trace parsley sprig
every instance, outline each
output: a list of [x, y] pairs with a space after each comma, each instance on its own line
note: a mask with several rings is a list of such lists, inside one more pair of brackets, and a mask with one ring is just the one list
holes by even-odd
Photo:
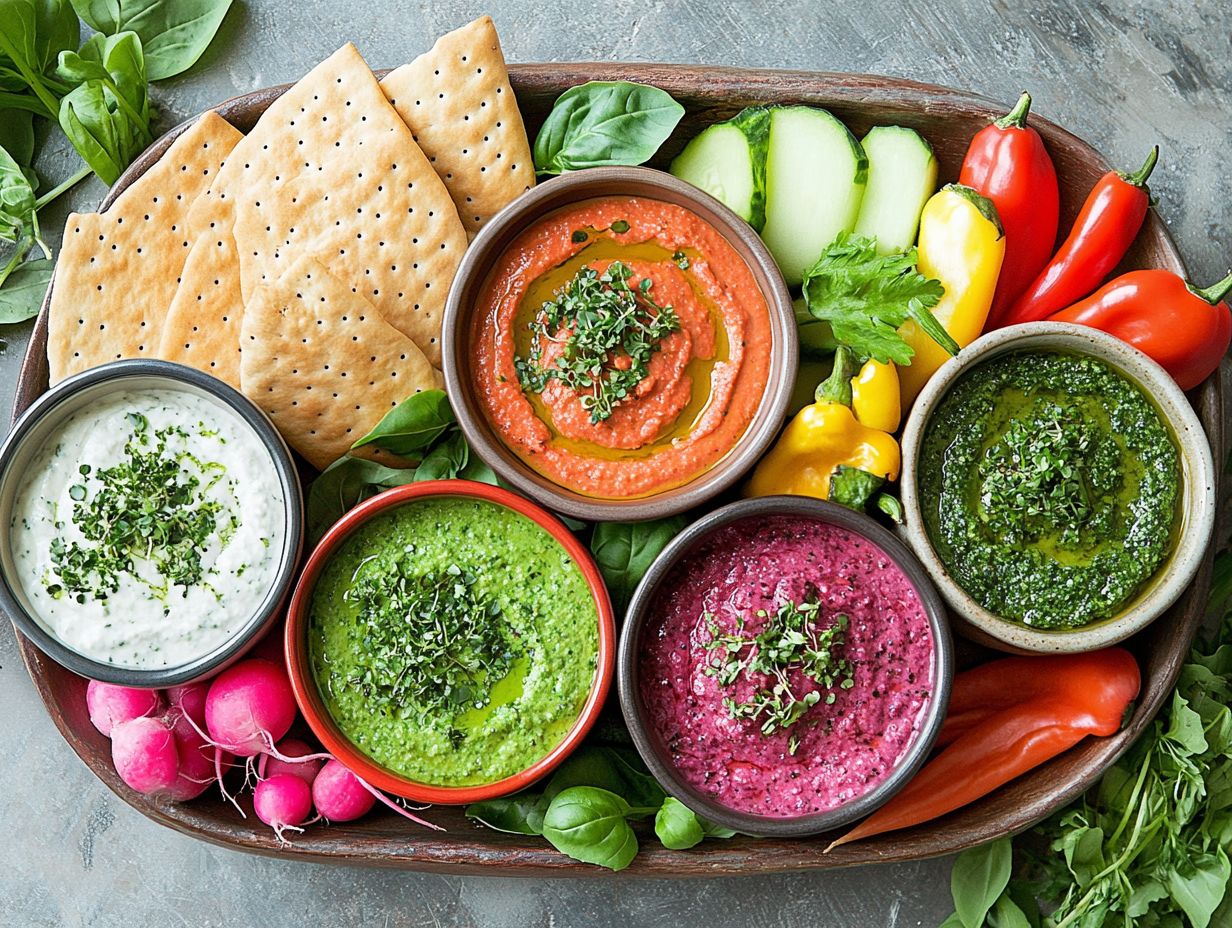
[[[824, 697], [827, 705], [836, 702], [836, 688], [847, 689], [854, 685], [853, 665], [841, 655], [850, 618], [839, 613], [827, 627], [818, 628], [819, 601], [815, 592], [810, 592], [800, 604], [787, 599], [773, 614], [759, 609], [755, 615], [764, 621], [763, 630], [751, 638], [745, 636], [745, 617], [737, 616], [735, 633], [724, 633], [715, 615], [707, 613], [706, 622], [711, 638], [704, 646], [707, 653], [705, 673], [714, 678], [721, 688], [733, 688], [742, 678], [755, 686], [751, 698], [740, 702], [732, 695], [724, 696], [723, 705], [733, 719], [761, 722], [761, 731], [765, 736], [794, 725]], [[821, 687], [797, 697], [789, 675], [798, 671]], [[799, 744], [793, 740], [792, 754]]]
[[[168, 449], [168, 439], [184, 430], [175, 427], [151, 430], [145, 415], [129, 412], [127, 419], [134, 431], [125, 445], [126, 459], [91, 476], [92, 466], [83, 463], [78, 469], [82, 480], [69, 487], [70, 498], [74, 501], [71, 518], [85, 540], [68, 542], [58, 535], [50, 544], [52, 566], [44, 582], [49, 593], [58, 598], [68, 594], [81, 604], [89, 600], [104, 600], [119, 589], [121, 575], [136, 575], [137, 561], [151, 562], [164, 581], [159, 585], [143, 580], [163, 600], [172, 586], [187, 588], [202, 582], [207, 571], [202, 557], [211, 538], [218, 535], [225, 541], [239, 527], [238, 506], [227, 509], [218, 499], [208, 499], [206, 493], [226, 473], [223, 464], [202, 461], [189, 452]], [[89, 489], [91, 484], [98, 486], [91, 499]]]
[[466, 735], [452, 726], [458, 714], [473, 708], [482, 708], [490, 702], [489, 688], [507, 674], [514, 659], [521, 653], [521, 646], [501, 617], [499, 601], [486, 597], [475, 587], [476, 576], [454, 564], [439, 572], [417, 573], [413, 551], [393, 560], [370, 560], [360, 567], [344, 598], [357, 607], [367, 659], [362, 669], [346, 683], [359, 688], [376, 711], [450, 725], [449, 737], [458, 745]]
[[[680, 328], [680, 320], [671, 306], [659, 306], [651, 296], [652, 280], [644, 277], [635, 289], [628, 284], [634, 270], [616, 260], [601, 273], [587, 265], [550, 301], [545, 302], [537, 318], [529, 324], [533, 335], [529, 356], [514, 359], [521, 386], [530, 392], [541, 393], [554, 378], [578, 393], [592, 423], [604, 422], [647, 375], [649, 361], [663, 339]], [[548, 342], [564, 343], [560, 353], [548, 367], [543, 366], [543, 346]]]

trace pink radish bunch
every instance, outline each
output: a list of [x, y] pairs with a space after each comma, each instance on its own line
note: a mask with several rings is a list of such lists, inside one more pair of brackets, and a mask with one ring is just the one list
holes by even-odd
[[164, 692], [123, 687], [91, 680], [86, 693], [87, 710], [94, 727], [112, 740], [112, 760], [123, 783], [143, 794], [176, 801], [193, 799], [214, 784], [244, 814], [222, 780], [237, 758], [244, 758], [247, 784], [256, 776], [253, 799], [254, 812], [284, 842], [286, 831], [300, 831], [316, 817], [335, 822], [351, 821], [364, 815], [379, 801], [405, 817], [431, 828], [439, 828], [417, 817], [351, 772], [328, 753], [316, 752], [300, 739], [285, 737], [298, 716], [289, 680], [279, 663], [260, 657], [239, 662], [210, 681], [172, 687]]

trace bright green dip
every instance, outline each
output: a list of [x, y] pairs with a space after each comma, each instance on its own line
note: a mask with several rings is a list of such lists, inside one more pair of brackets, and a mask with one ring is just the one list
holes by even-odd
[[[324, 568], [313, 593], [309, 623], [310, 658], [316, 682], [330, 715], [359, 750], [390, 770], [423, 783], [445, 786], [486, 784], [517, 773], [544, 757], [568, 733], [587, 699], [598, 661], [598, 617], [593, 597], [578, 566], [552, 536], [529, 519], [494, 503], [462, 498], [440, 498], [410, 502], [368, 521], [344, 542]], [[395, 617], [409, 612], [423, 617], [410, 625]], [[408, 602], [429, 604], [422, 610], [405, 609]], [[454, 674], [448, 688], [441, 673]]]
[[964, 375], [938, 405], [927, 425], [918, 467], [919, 493], [927, 532], [941, 560], [958, 584], [986, 609], [1003, 618], [1041, 629], [1076, 628], [1117, 615], [1158, 571], [1172, 549], [1180, 490], [1179, 454], [1165, 421], [1141, 389], [1098, 359], [1038, 350], [1009, 354], [985, 362]]

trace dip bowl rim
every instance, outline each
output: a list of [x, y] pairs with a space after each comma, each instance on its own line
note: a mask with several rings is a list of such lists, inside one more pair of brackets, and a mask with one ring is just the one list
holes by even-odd
[[[1119, 338], [1092, 327], [1056, 321], [1038, 321], [997, 329], [980, 337], [944, 363], [918, 395], [903, 431], [901, 495], [905, 515], [902, 531], [950, 607], [959, 635], [1008, 653], [1082, 653], [1120, 643], [1153, 623], [1176, 601], [1199, 569], [1216, 522], [1215, 467], [1208, 439], [1188, 399], [1166, 370], [1145, 354]], [[923, 520], [917, 482], [917, 465], [929, 421], [939, 403], [962, 375], [1001, 354], [1033, 350], [1061, 350], [1103, 361], [1145, 394], [1169, 429], [1178, 451], [1182, 494], [1177, 511], [1182, 522], [1171, 552], [1143, 587], [1115, 616], [1073, 629], [1037, 629], [998, 616], [977, 603], [950, 574], [934, 548]]]
[[[461, 805], [507, 795], [525, 788], [550, 773], [580, 745], [597, 721], [610, 689], [615, 668], [616, 632], [614, 609], [598, 568], [583, 544], [556, 516], [531, 500], [498, 486], [467, 480], [449, 479], [417, 482], [388, 489], [351, 509], [330, 527], [310, 552], [291, 596], [284, 633], [286, 664], [296, 703], [310, 730], [325, 748], [354, 773], [377, 788], [412, 801], [444, 805]], [[422, 783], [384, 767], [358, 749], [331, 716], [319, 694], [308, 652], [308, 625], [313, 592], [323, 570], [340, 548], [363, 524], [398, 507], [424, 499], [460, 497], [489, 502], [526, 517], [549, 533], [579, 567], [595, 604], [599, 624], [596, 667], [585, 702], [565, 737], [540, 759], [517, 773], [490, 783], [462, 786], [445, 786]]]
[[[502, 209], [483, 226], [467, 248], [449, 291], [442, 327], [442, 364], [446, 390], [465, 438], [480, 457], [513, 488], [555, 512], [587, 521], [641, 521], [679, 514], [697, 508], [738, 483], [772, 445], [787, 415], [798, 367], [798, 336], [792, 301], [786, 282], [767, 246], [749, 224], [716, 198], [667, 172], [643, 166], [600, 166], [561, 174], [532, 187]], [[647, 495], [625, 498], [590, 496], [561, 486], [533, 469], [503, 442], [479, 405], [470, 372], [473, 349], [469, 332], [479, 293], [487, 281], [493, 265], [518, 235], [558, 210], [604, 196], [629, 196], [668, 202], [686, 208], [721, 234], [746, 264], [766, 302], [772, 339], [766, 385], [754, 416], [735, 444], [716, 462], [683, 483]]]
[[19, 486], [8, 492], [9, 483], [22, 477], [12, 472], [15, 460], [33, 444], [32, 455], [62, 423], [57, 421], [50, 425], [56, 411], [88, 390], [101, 393], [122, 390], [126, 379], [165, 381], [158, 388], [172, 389], [195, 388], [228, 407], [252, 430], [261, 446], [267, 451], [282, 492], [285, 530], [282, 555], [268, 591], [237, 632], [217, 648], [184, 664], [166, 668], [134, 668], [105, 663], [73, 649], [47, 630], [23, 603], [16, 590], [21, 582], [9, 576], [12, 534], [5, 532], [0, 560], [0, 605], [16, 627], [46, 655], [79, 676], [104, 683], [135, 688], [158, 689], [201, 681], [211, 677], [239, 660], [261, 641], [280, 617], [289, 597], [303, 549], [305, 519], [302, 489], [290, 449], [264, 412], [249, 399], [219, 378], [182, 364], [154, 359], [125, 359], [105, 363], [70, 376], [46, 391], [19, 417], [0, 446], [0, 500], [0, 524], [7, 524]]
[[[926, 761], [945, 718], [956, 661], [946, 608], [930, 577], [908, 545], [869, 516], [828, 501], [808, 497], [779, 495], [737, 500], [708, 513], [686, 527], [657, 556], [633, 594], [621, 634], [617, 673], [621, 710], [637, 751], [650, 770], [669, 793], [706, 819], [748, 835], [759, 837], [804, 837], [836, 830], [861, 819], [887, 802], [911, 780]], [[660, 588], [678, 563], [714, 532], [735, 522], [776, 515], [819, 521], [845, 529], [878, 547], [901, 571], [920, 597], [932, 636], [933, 682], [929, 703], [917, 734], [884, 781], [851, 801], [824, 812], [785, 817], [758, 815], [736, 810], [706, 796], [679, 775], [647, 715], [640, 692], [641, 642]]]

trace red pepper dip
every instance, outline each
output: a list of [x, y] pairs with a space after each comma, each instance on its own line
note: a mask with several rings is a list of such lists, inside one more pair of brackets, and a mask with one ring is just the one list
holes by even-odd
[[470, 334], [474, 352], [471, 374], [482, 411], [502, 440], [530, 466], [559, 485], [590, 496], [612, 498], [642, 497], [688, 482], [722, 459], [738, 442], [755, 415], [767, 386], [772, 343], [768, 305], [747, 264], [715, 228], [684, 207], [652, 199], [620, 196], [589, 200], [553, 213], [522, 232], [495, 263], [481, 295]]
[[785, 818], [829, 811], [863, 796], [887, 778], [918, 736], [930, 703], [934, 676], [933, 638], [924, 605], [903, 571], [875, 544], [843, 528], [807, 517], [774, 516], [740, 521], [716, 530], [675, 567], [659, 588], [663, 591], [643, 634], [639, 689], [651, 728], [659, 733], [681, 778], [718, 803], [744, 813]]

